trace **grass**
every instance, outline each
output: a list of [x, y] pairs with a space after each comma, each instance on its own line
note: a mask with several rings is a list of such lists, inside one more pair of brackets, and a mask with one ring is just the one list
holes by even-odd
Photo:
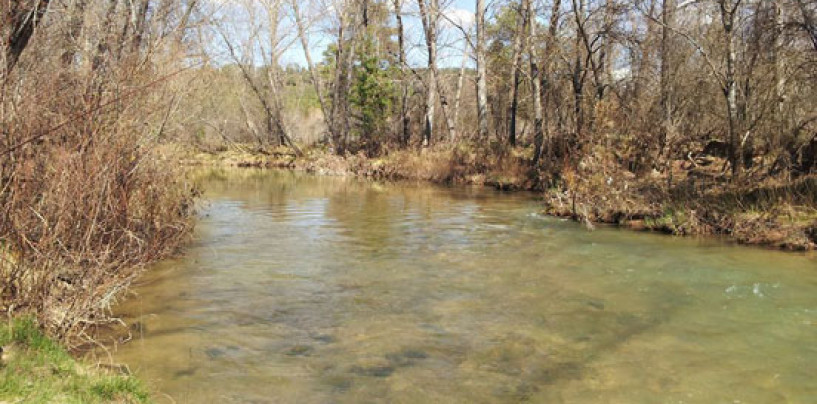
[[0, 344], [5, 348], [4, 357], [0, 364], [0, 403], [137, 403], [146, 403], [150, 401], [146, 387], [137, 379], [130, 376], [110, 374], [75, 359], [57, 343], [42, 334], [34, 321], [30, 319], [20, 319], [9, 323], [0, 324]]

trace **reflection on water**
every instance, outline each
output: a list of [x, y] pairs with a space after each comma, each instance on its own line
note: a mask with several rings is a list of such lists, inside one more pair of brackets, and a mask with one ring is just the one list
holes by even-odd
[[379, 184], [349, 179], [305, 176], [286, 172], [236, 171], [211, 174], [204, 180], [208, 205], [197, 229], [197, 240], [183, 258], [160, 265], [147, 276], [137, 295], [117, 310], [131, 322], [139, 321], [141, 337], [119, 348], [116, 359], [127, 364], [161, 392], [180, 402], [469, 402], [639, 402], [698, 403], [817, 402], [817, 264], [814, 257], [730, 246], [713, 241], [692, 240], [606, 229], [589, 232], [572, 223], [537, 215], [538, 204], [527, 194], [507, 195], [484, 189]]

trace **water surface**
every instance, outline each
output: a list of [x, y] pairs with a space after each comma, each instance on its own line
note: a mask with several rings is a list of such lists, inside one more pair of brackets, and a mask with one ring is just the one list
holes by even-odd
[[183, 257], [163, 263], [149, 273], [133, 298], [117, 309], [135, 327], [135, 341], [119, 347], [116, 360], [127, 364], [159, 392], [158, 401], [193, 403], [255, 402], [342, 403], [373, 402], [422, 403], [432, 402], [663, 403], [817, 403], [817, 262], [813, 256], [739, 247], [712, 240], [685, 239], [610, 229], [586, 230], [576, 224], [538, 215], [540, 206], [530, 194], [505, 194], [482, 188], [444, 188], [427, 185], [381, 184], [345, 178], [313, 177], [283, 171], [215, 171], [204, 178], [207, 202], [194, 242]]

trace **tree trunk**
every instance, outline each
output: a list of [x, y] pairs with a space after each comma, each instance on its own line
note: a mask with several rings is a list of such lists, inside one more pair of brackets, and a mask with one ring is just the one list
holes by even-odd
[[489, 131], [488, 114], [487, 89], [487, 77], [485, 47], [485, 0], [477, 0], [476, 5], [476, 44], [477, 74], [477, 104], [479, 135], [482, 140], [486, 139]]
[[85, 11], [87, 0], [77, 0], [71, 9], [68, 20], [68, 24], [63, 41], [63, 52], [60, 57], [61, 64], [64, 68], [68, 68], [73, 64], [77, 49], [77, 44], [82, 33]]
[[146, 29], [146, 24], [148, 11], [150, 8], [150, 0], [140, 0], [134, 18], [134, 24], [132, 37], [130, 43], [130, 51], [133, 55], [138, 52], [143, 42]]
[[817, 53], [817, 17], [815, 17], [809, 9], [807, 4], [810, 0], [797, 0], [797, 4], [801, 14], [802, 20], [802, 27], [808, 35], [811, 41], [813, 50]]
[[736, 61], [737, 57], [734, 42], [735, 38], [734, 31], [735, 14], [740, 4], [741, 0], [736, 0], [734, 4], [729, 0], [719, 0], [721, 15], [721, 19], [724, 31], [724, 36], [726, 60], [726, 71], [724, 79], [724, 94], [726, 99], [728, 127], [728, 157], [731, 168], [733, 178], [738, 178], [740, 166], [738, 163], [739, 147], [737, 138], [742, 126], [739, 121], [737, 92], [736, 83]]
[[[543, 146], [545, 134], [548, 123], [552, 120], [552, 116], [556, 115], [558, 123], [557, 131], [561, 129], [561, 117], [559, 113], [559, 106], [555, 102], [552, 91], [553, 85], [552, 81], [548, 78], [552, 69], [551, 59], [556, 55], [556, 39], [560, 17], [561, 9], [561, 0], [553, 0], [549, 22], [549, 27], [547, 35], [545, 39], [545, 47], [546, 55], [544, 61], [545, 70], [544, 74], [537, 70], [537, 75], [541, 78], [536, 82], [536, 87], [541, 87], [534, 97], [539, 97], [542, 99], [534, 105], [541, 110], [541, 103], [544, 102], [545, 108], [541, 116], [542, 122], [538, 125], [541, 129], [541, 139], [537, 148], [535, 161], [538, 161], [543, 150]], [[529, 27], [534, 29], [531, 34], [531, 42], [534, 41], [535, 32], [535, 14], [531, 8], [531, 21]], [[549, 153], [553, 153], [553, 147], [548, 146]], [[535, 60], [533, 52], [531, 58], [533, 62]], [[548, 143], [550, 143], [550, 136], [548, 135]]]
[[291, 3], [297, 30], [306, 61], [312, 83], [316, 93], [323, 118], [329, 134], [329, 140], [333, 148], [337, 149], [340, 138], [337, 128], [333, 125], [326, 99], [323, 93], [323, 84], [320, 76], [315, 68], [311, 53], [305, 25], [298, 7], [298, 0], [293, 0]]
[[185, 38], [185, 34], [187, 29], [189, 25], [190, 19], [193, 13], [197, 7], [199, 0], [188, 0], [184, 12], [179, 20], [179, 24], [175, 27], [175, 31], [173, 36], [176, 46], [181, 46]]
[[10, 0], [10, 4], [7, 4], [4, 15], [0, 15], [1, 20], [7, 27], [7, 37], [0, 39], [4, 41], [4, 46], [5, 72], [0, 75], [0, 80], [10, 73], [14, 68], [34, 33], [36, 28], [42, 19], [50, 3], [50, 0], [35, 0], [30, 6], [26, 0]]
[[435, 109], [438, 88], [436, 63], [437, 55], [436, 30], [437, 24], [438, 0], [432, 0], [427, 8], [424, 0], [418, 0], [418, 5], [420, 10], [421, 20], [424, 28], [428, 59], [426, 91], [425, 117], [424, 130], [422, 145], [428, 147], [433, 137]]
[[[270, 137], [278, 145], [288, 145], [294, 150], [296, 154], [301, 155], [302, 151], [292, 140], [287, 133], [282, 117], [280, 101], [275, 94], [271, 95], [266, 94], [262, 88], [257, 84], [247, 63], [241, 60], [232, 44], [224, 33], [220, 32], [229, 53], [231, 57], [238, 67], [246, 83], [252, 91], [264, 111], [267, 141]], [[271, 71], [268, 74], [268, 78], [271, 92], [276, 92], [274, 72], [274, 68], [270, 67]], [[270, 18], [270, 22], [277, 18], [274, 14], [277, 12], [271, 7], [268, 11]], [[277, 60], [274, 48], [271, 52], [271, 65], [273, 60]], [[272, 43], [277, 43], [276, 35], [270, 33]], [[271, 29], [275, 28], [273, 23]]]
[[400, 103], [400, 127], [401, 129], [399, 138], [401, 143], [406, 147], [410, 141], [410, 119], [408, 111], [409, 103], [409, 92], [405, 44], [403, 19], [402, 18], [402, 0], [393, 0], [393, 3], [397, 25], [398, 45], [398, 60], [400, 67], [401, 90]]
[[572, 77], [573, 92], [574, 98], [574, 108], [575, 130], [577, 140], [582, 137], [584, 126], [584, 113], [583, 102], [584, 98], [583, 89], [584, 82], [583, 81], [583, 71], [581, 57], [580, 53], [577, 51]]
[[[576, 26], [576, 33], [574, 55], [574, 63], [572, 75], [572, 81], [574, 96], [574, 106], [575, 132], [577, 141], [583, 138], [584, 127], [584, 83], [585, 73], [583, 49], [587, 50], [587, 46], [586, 35], [584, 34], [585, 14], [585, 0], [573, 0], [573, 8]], [[587, 58], [592, 60], [592, 55], [588, 55]]]
[[94, 55], [91, 62], [91, 70], [96, 71], [102, 67], [106, 57], [106, 55], [110, 50], [111, 30], [114, 20], [116, 9], [118, 4], [118, 0], [108, 0], [108, 6], [102, 23], [98, 30], [99, 36]]
[[663, 156], [667, 149], [666, 147], [672, 131], [672, 106], [671, 102], [672, 92], [671, 88], [672, 84], [671, 70], [675, 67], [672, 58], [674, 47], [671, 41], [672, 29], [674, 29], [674, 22], [675, 0], [664, 0], [662, 11], [662, 26], [660, 50], [661, 59], [660, 62], [660, 101], [662, 116], [661, 135], [659, 141], [659, 156]]
[[524, 0], [525, 16], [527, 20], [528, 39], [527, 44], [528, 50], [530, 82], [534, 123], [533, 127], [534, 133], [534, 152], [533, 161], [534, 165], [538, 164], [541, 158], [544, 140], [544, 123], [542, 105], [542, 100], [541, 79], [535, 45], [537, 43], [536, 32], [537, 27], [535, 15], [535, 11], [532, 5], [532, 0]]
[[[459, 117], [461, 101], [461, 97], [466, 68], [468, 57], [468, 47], [466, 43], [463, 48], [463, 52], [461, 62], [461, 64], [458, 76], [455, 94], [455, 101], [453, 109], [453, 121], [455, 124], [459, 123]], [[453, 143], [457, 140], [454, 132], [452, 132], [450, 141]]]
[[785, 126], [784, 108], [785, 96], [785, 79], [783, 73], [783, 59], [780, 54], [783, 47], [782, 17], [781, 0], [774, 0], [772, 5], [773, 9], [773, 44], [772, 55], [773, 59], [774, 93], [775, 99], [774, 120], [777, 133], [783, 133]]
[[512, 98], [509, 113], [508, 141], [511, 146], [515, 148], [517, 141], [517, 116], [519, 101], [520, 66], [521, 62], [523, 43], [523, 38], [525, 34], [528, 19], [524, 14], [525, 10], [520, 9], [518, 14], [517, 23], [518, 28], [516, 31], [514, 41], [512, 67]]
[[353, 71], [354, 56], [355, 50], [354, 29], [349, 39], [344, 37], [346, 31], [344, 25], [348, 19], [351, 19], [350, 26], [355, 27], [360, 13], [353, 9], [350, 18], [345, 14], [349, 11], [345, 8], [340, 11], [340, 19], [338, 27], [338, 38], [335, 58], [336, 64], [332, 92], [332, 106], [330, 115], [332, 124], [338, 132], [339, 138], [336, 150], [338, 154], [343, 154], [346, 150], [348, 137], [350, 132], [350, 123], [347, 97]]
[[269, 62], [267, 68], [267, 78], [270, 89], [270, 95], [273, 111], [276, 130], [275, 135], [275, 143], [278, 145], [284, 145], [293, 143], [288, 133], [283, 117], [283, 103], [281, 99], [281, 82], [279, 69], [278, 52], [278, 31], [280, 11], [280, 0], [271, 0], [271, 3], [267, 3], [267, 8], [269, 35]]
[[611, 88], [613, 83], [611, 67], [612, 67], [611, 59], [613, 56], [613, 38], [616, 28], [616, 6], [614, 0], [606, 0], [604, 15], [604, 24], [602, 36], [603, 37], [602, 44], [599, 51], [598, 65], [595, 74], [597, 78], [596, 83], [596, 101], [599, 102], [603, 100], [608, 88]]
[[[591, 109], [586, 114], [583, 110], [584, 106], [577, 102], [578, 109], [582, 114], [581, 118], [577, 117], [577, 123], [581, 121], [581, 125], [577, 125], [577, 133], [583, 132], [578, 127], [584, 127], [584, 114], [589, 115], [588, 130], [592, 136], [595, 124], [597, 104], [603, 99], [607, 85], [605, 81], [606, 60], [610, 43], [608, 30], [611, 26], [610, 0], [607, 1], [604, 16], [604, 24], [601, 31], [597, 37], [591, 38], [588, 29], [589, 14], [586, 8], [585, 0], [579, 0], [578, 4], [573, 0], [577, 35], [576, 52], [576, 64], [577, 68], [574, 72], [574, 88], [578, 97], [584, 98], [583, 90], [584, 82], [588, 72], [592, 72], [593, 82], [595, 89], [595, 95], [587, 106]], [[593, 47], [597, 40], [601, 43], [597, 48]], [[583, 56], [580, 47], [585, 48]]]

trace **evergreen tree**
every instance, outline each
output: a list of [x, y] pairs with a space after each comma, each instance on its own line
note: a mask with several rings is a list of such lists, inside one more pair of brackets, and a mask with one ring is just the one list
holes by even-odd
[[376, 41], [372, 35], [367, 33], [358, 45], [358, 51], [354, 78], [349, 99], [355, 120], [355, 126], [353, 130], [359, 137], [361, 146], [367, 154], [374, 155], [378, 153], [381, 146], [387, 138], [388, 123], [393, 112], [392, 107], [397, 94], [392, 83], [392, 75], [393, 71], [390, 61], [381, 57], [377, 52]]

